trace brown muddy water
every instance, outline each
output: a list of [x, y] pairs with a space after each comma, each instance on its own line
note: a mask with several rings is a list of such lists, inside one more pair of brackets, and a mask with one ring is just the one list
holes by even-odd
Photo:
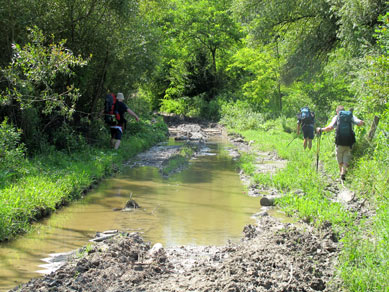
[[[192, 160], [188, 168], [167, 178], [162, 177], [157, 168], [147, 167], [127, 168], [119, 176], [106, 180], [84, 198], [58, 211], [49, 218], [35, 225], [34, 231], [12, 242], [0, 245], [0, 290], [5, 291], [49, 271], [48, 260], [53, 254], [69, 252], [89, 243], [96, 233], [107, 230], [136, 231], [142, 233], [144, 238], [152, 243], [161, 242], [164, 246], [185, 245], [223, 245], [229, 240], [234, 241], [240, 239], [244, 225], [254, 222], [252, 215], [260, 210], [259, 198], [249, 197], [241, 182], [234, 163], [226, 150], [227, 145], [222, 143], [212, 143], [207, 145], [208, 151]], [[131, 197], [142, 207], [128, 212], [114, 211], [113, 208], [122, 208]]]

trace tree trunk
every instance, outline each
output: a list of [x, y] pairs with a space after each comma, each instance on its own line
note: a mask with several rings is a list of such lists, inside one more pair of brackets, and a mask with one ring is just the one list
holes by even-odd
[[377, 126], [378, 126], [379, 121], [379, 117], [377, 116], [375, 116], [370, 130], [368, 136], [368, 140], [372, 140], [375, 134]]
[[90, 108], [91, 112], [92, 113], [96, 111], [96, 105], [99, 97], [101, 97], [103, 92], [102, 92], [106, 75], [107, 68], [108, 62], [108, 51], [107, 49], [106, 54], [104, 61], [104, 64], [102, 69], [101, 76], [99, 83], [97, 85], [95, 91], [94, 89], [94, 94], [92, 98], [91, 109]]
[[277, 37], [276, 42], [276, 50], [277, 68], [277, 82], [278, 98], [278, 102], [279, 110], [281, 113], [282, 109], [282, 101], [281, 84], [281, 79], [280, 74], [281, 70], [279, 49], [278, 42], [278, 38], [280, 37]]

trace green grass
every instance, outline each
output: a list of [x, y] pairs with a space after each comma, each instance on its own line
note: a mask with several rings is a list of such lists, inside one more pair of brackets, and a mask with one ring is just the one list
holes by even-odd
[[[370, 217], [357, 221], [357, 214], [344, 208], [341, 204], [331, 200], [331, 194], [327, 191], [328, 179], [336, 179], [339, 175], [339, 171], [335, 156], [334, 133], [324, 133], [320, 140], [319, 160], [326, 175], [316, 172], [317, 147], [318, 139], [314, 139], [312, 149], [304, 151], [302, 137], [297, 138], [292, 142], [294, 135], [286, 133], [283, 129], [281, 120], [271, 122], [267, 121], [268, 129], [245, 130], [229, 129], [240, 134], [248, 141], [253, 141], [253, 146], [261, 151], [275, 151], [279, 157], [288, 160], [287, 166], [275, 174], [258, 174], [254, 172], [255, 155], [249, 153], [241, 156], [240, 167], [251, 176], [253, 181], [264, 186], [275, 187], [285, 195], [276, 202], [287, 213], [319, 226], [325, 222], [330, 222], [333, 229], [341, 238], [343, 248], [339, 259], [338, 274], [342, 279], [344, 284], [343, 291], [389, 291], [389, 197], [387, 189], [388, 177], [388, 158], [382, 152], [376, 153], [365, 148], [364, 141], [359, 140], [351, 166], [349, 170], [346, 186], [356, 193], [356, 197], [362, 200], [367, 200], [365, 204], [372, 212]], [[302, 190], [305, 195], [296, 195], [295, 190]]]
[[123, 162], [165, 138], [166, 129], [160, 126], [144, 126], [142, 131], [133, 136], [125, 135], [118, 151], [107, 148], [98, 149], [92, 147], [88, 149], [70, 154], [53, 151], [33, 158], [24, 162], [22, 173], [18, 178], [3, 182], [0, 191], [0, 241], [13, 238], [17, 234], [28, 231], [32, 222], [48, 214], [64, 204], [81, 197], [90, 186], [119, 169]]

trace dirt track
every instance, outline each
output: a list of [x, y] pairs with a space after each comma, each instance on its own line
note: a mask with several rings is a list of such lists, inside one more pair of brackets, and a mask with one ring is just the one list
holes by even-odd
[[[11, 291], [171, 291], [339, 291], [338, 284], [333, 278], [335, 265], [339, 249], [339, 243], [328, 227], [318, 231], [305, 223], [291, 224], [282, 223], [264, 212], [257, 214], [257, 225], [249, 225], [244, 228], [241, 242], [231, 243], [221, 247], [209, 246], [204, 247], [188, 246], [181, 246], [164, 249], [161, 245], [157, 244], [153, 247], [142, 239], [138, 233], [119, 234], [102, 242], [96, 243], [91, 247], [83, 248], [75, 258], [51, 274], [31, 281]], [[249, 147], [243, 143], [243, 147]]]

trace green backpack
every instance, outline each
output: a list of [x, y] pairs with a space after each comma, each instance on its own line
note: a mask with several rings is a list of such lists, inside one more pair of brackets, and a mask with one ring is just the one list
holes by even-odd
[[335, 144], [338, 145], [344, 146], [348, 146], [352, 147], [356, 140], [355, 139], [355, 134], [352, 127], [352, 123], [353, 117], [352, 112], [348, 111], [340, 111], [338, 115], [337, 121], [337, 125], [335, 139]]

